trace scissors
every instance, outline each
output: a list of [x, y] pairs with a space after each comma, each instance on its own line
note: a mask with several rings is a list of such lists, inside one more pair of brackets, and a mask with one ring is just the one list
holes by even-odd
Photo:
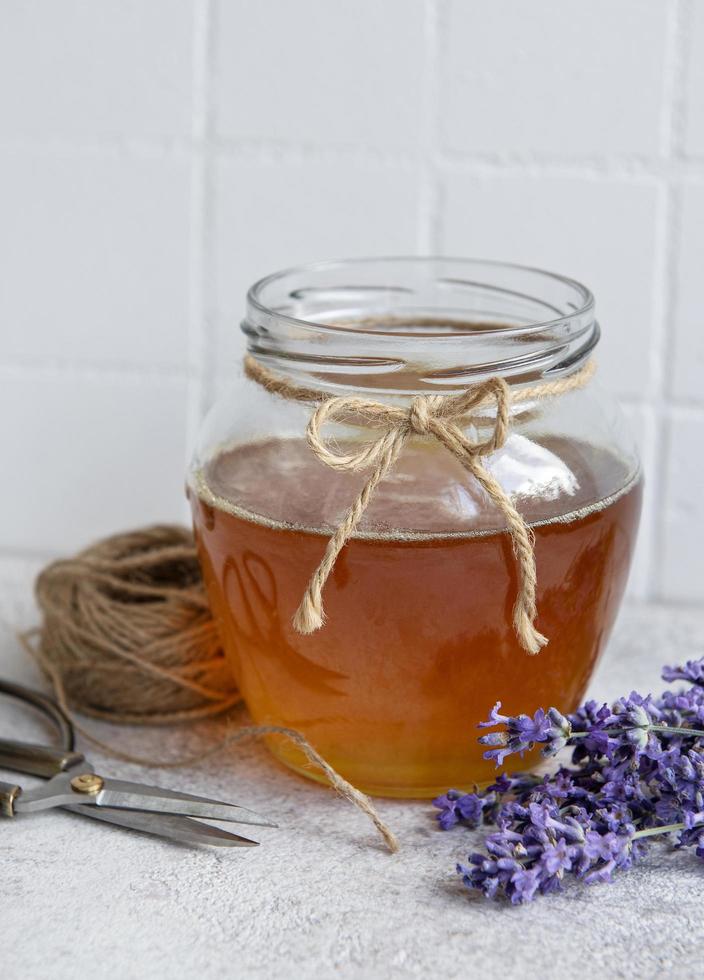
[[270, 827], [276, 826], [257, 813], [242, 806], [134, 782], [114, 779], [96, 773], [84, 756], [75, 751], [75, 733], [72, 723], [60, 706], [48, 696], [0, 678], [0, 693], [32, 705], [46, 716], [58, 733], [60, 745], [53, 747], [0, 739], [0, 769], [48, 778], [47, 782], [35, 789], [24, 791], [20, 786], [0, 781], [0, 816], [12, 817], [58, 807], [94, 819], [181, 842], [225, 846], [257, 846], [258, 842], [201, 822], [199, 818]]

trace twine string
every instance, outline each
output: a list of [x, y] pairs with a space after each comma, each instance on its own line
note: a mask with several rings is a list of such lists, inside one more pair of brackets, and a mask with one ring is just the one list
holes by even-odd
[[[319, 565], [313, 572], [293, 620], [294, 630], [306, 635], [322, 627], [325, 621], [323, 589], [341, 551], [356, 530], [374, 492], [395, 464], [409, 439], [414, 436], [434, 439], [456, 458], [475, 479], [505, 518], [518, 570], [518, 590], [513, 611], [514, 630], [523, 649], [535, 655], [549, 640], [535, 628], [537, 580], [533, 534], [507, 493], [482, 461], [504, 445], [510, 430], [511, 406], [514, 401], [554, 396], [585, 386], [595, 369], [592, 362], [566, 378], [523, 389], [518, 400], [504, 379], [492, 377], [454, 395], [417, 395], [407, 408], [387, 404], [356, 396], [337, 396], [299, 385], [272, 371], [249, 355], [243, 361], [246, 376], [270, 392], [286, 399], [316, 405], [305, 430], [307, 442], [315, 456], [326, 466], [339, 471], [354, 472], [370, 470], [370, 475], [328, 542]], [[339, 447], [322, 435], [325, 424], [350, 422], [381, 433], [361, 443], [354, 449]], [[496, 412], [491, 431], [485, 440], [471, 441], [462, 429], [474, 421], [472, 411], [492, 403]]]
[[39, 574], [34, 591], [44, 618], [41, 627], [19, 634], [19, 640], [50, 680], [56, 699], [83, 738], [104, 753], [129, 763], [158, 768], [179, 768], [198, 764], [243, 740], [277, 735], [297, 745], [310, 764], [320, 769], [334, 790], [370, 818], [391, 853], [398, 850], [398, 840], [367, 797], [341, 776], [298, 730], [276, 725], [247, 725], [232, 729], [206, 750], [171, 760], [128, 752], [98, 737], [76, 717], [74, 710], [114, 723], [160, 725], [201, 719], [229, 710], [243, 701], [233, 682], [207, 602], [192, 534], [183, 527], [155, 526], [106, 538], [73, 558], [52, 563]]
[[[50, 679], [58, 700], [84, 738], [108, 754], [141, 765], [173, 768], [197, 763], [244, 739], [278, 735], [297, 744], [310, 763], [320, 769], [332, 787], [371, 819], [390, 851], [398, 850], [398, 841], [367, 797], [339, 775], [299, 731], [275, 725], [246, 725], [232, 731], [205, 751], [170, 761], [131, 754], [99, 739], [75, 719], [71, 708], [115, 723], [164, 724], [207, 717], [234, 707], [242, 700], [233, 683], [208, 606], [192, 537], [184, 528], [157, 526], [108, 538], [71, 559], [51, 564], [38, 578], [35, 591], [45, 618], [41, 629], [20, 637]], [[293, 625], [304, 634], [324, 624], [323, 588], [339, 554], [357, 528], [375, 490], [391, 470], [411, 437], [433, 438], [461, 463], [505, 516], [518, 569], [519, 587], [514, 609], [514, 628], [524, 649], [535, 654], [548, 641], [536, 630], [536, 577], [533, 534], [502, 487], [485, 466], [484, 459], [503, 446], [509, 433], [512, 403], [556, 396], [586, 385], [595, 370], [592, 361], [569, 377], [512, 392], [503, 379], [493, 377], [454, 396], [418, 395], [406, 409], [357, 397], [339, 397], [294, 383], [247, 356], [245, 374], [273, 394], [315, 407], [307, 426], [307, 440], [316, 458], [333, 469], [350, 472], [370, 470], [365, 484], [327, 544], [322, 561], [313, 573]], [[373, 437], [351, 448], [340, 448], [323, 436], [323, 427], [332, 423], [352, 423], [369, 429]], [[464, 431], [478, 408], [491, 404], [496, 415], [487, 439], [472, 441]]]

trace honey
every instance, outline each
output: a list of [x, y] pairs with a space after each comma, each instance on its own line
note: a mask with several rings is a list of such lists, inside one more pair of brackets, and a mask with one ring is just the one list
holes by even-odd
[[[319, 632], [301, 637], [290, 622], [332, 529], [360, 486], [355, 477], [330, 470], [315, 460], [302, 439], [276, 439], [220, 450], [200, 470], [190, 492], [196, 537], [210, 602], [238, 683], [254, 721], [300, 729], [336, 770], [362, 790], [380, 796], [423, 797], [493, 779], [493, 764], [483, 760], [476, 727], [497, 699], [508, 714], [554, 705], [567, 712], [578, 704], [613, 624], [627, 577], [640, 512], [641, 482], [627, 464], [605, 450], [557, 437], [529, 440], [514, 433], [490, 465], [535, 532], [538, 626], [550, 642], [537, 656], [528, 656], [519, 646], [511, 622], [517, 586], [515, 562], [501, 516], [454, 458], [435, 445], [412, 445], [372, 501], [356, 537], [344, 548], [325, 587], [326, 624]], [[269, 747], [286, 765], [315, 778], [296, 747], [274, 737]]]

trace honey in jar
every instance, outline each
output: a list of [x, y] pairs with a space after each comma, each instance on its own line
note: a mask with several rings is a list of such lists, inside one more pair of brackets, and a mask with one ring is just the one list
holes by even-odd
[[[414, 438], [374, 494], [355, 533], [342, 550], [325, 585], [326, 623], [308, 636], [295, 631], [291, 620], [330, 537], [365, 480], [365, 474], [338, 472], [318, 460], [303, 437], [306, 409], [279, 402], [269, 393], [256, 390], [240, 398], [239, 432], [215, 425], [194, 464], [189, 485], [196, 538], [208, 594], [228, 658], [254, 722], [292, 727], [302, 732], [333, 767], [360, 789], [376, 795], [425, 797], [491, 780], [494, 765], [483, 760], [476, 727], [497, 699], [508, 714], [554, 705], [567, 712], [580, 701], [613, 625], [624, 590], [634, 546], [641, 501], [641, 478], [636, 456], [598, 393], [580, 391], [518, 409], [505, 442], [485, 463], [532, 531], [537, 579], [537, 627], [550, 641], [535, 657], [525, 653], [512, 627], [512, 608], [520, 582], [504, 514], [452, 454], [432, 439]], [[317, 777], [294, 744], [272, 736], [269, 747], [280, 760], [305, 775]], [[380, 336], [365, 322], [362, 341], [353, 326], [334, 333], [332, 343], [354, 340], [373, 348]], [[368, 376], [349, 378], [349, 365], [324, 365], [338, 387], [363, 386]], [[374, 399], [385, 386], [391, 399], [403, 400], [404, 393], [368, 366]], [[386, 341], [401, 351], [408, 340], [431, 349], [436, 336], [398, 335]], [[466, 319], [459, 335], [449, 334], [462, 347], [487, 336], [486, 328], [467, 334]], [[338, 428], [340, 443], [354, 445], [365, 435], [350, 425]], [[433, 371], [424, 365], [415, 368], [419, 386]], [[316, 281], [316, 270], [297, 270], [302, 282]], [[316, 322], [314, 330], [326, 337], [327, 324]], [[499, 336], [519, 328], [496, 326]], [[403, 269], [387, 270], [406, 282]], [[316, 384], [331, 383], [317, 371]]]

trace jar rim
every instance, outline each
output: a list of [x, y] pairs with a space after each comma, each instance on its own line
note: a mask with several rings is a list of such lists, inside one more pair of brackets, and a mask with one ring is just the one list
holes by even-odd
[[398, 376], [388, 384], [394, 389], [403, 375], [413, 388], [450, 387], [497, 373], [517, 384], [543, 377], [569, 373], [582, 365], [598, 341], [601, 332], [594, 316], [595, 298], [588, 288], [573, 278], [533, 266], [497, 260], [427, 255], [402, 255], [332, 260], [305, 264], [278, 271], [256, 281], [247, 292], [247, 314], [242, 324], [250, 354], [280, 370], [302, 374], [334, 373], [343, 385], [343, 375], [370, 373], [384, 388], [391, 374]]
[[[532, 322], [526, 329], [553, 328], [573, 318], [593, 311], [595, 306], [594, 295], [588, 287], [572, 277], [537, 266], [497, 259], [487, 259], [468, 256], [454, 256], [438, 254], [416, 255], [395, 255], [367, 256], [339, 259], [323, 260], [295, 265], [278, 270], [256, 280], [248, 290], [246, 298], [248, 308], [256, 309], [263, 313], [272, 314], [283, 321], [296, 325], [308, 324], [333, 330], [355, 332], [352, 325], [341, 325], [304, 317], [292, 316], [277, 310], [262, 300], [262, 292], [270, 286], [294, 275], [357, 268], [371, 263], [388, 265], [395, 263], [412, 265], [445, 264], [456, 264], [464, 266], [482, 266], [490, 268], [512, 270], [534, 274], [538, 277], [557, 282], [573, 289], [582, 299], [582, 304], [566, 314]], [[501, 333], [516, 329], [516, 325], [498, 325], [491, 332]], [[462, 331], [453, 331], [451, 335], [455, 337], [464, 335]], [[382, 336], [386, 331], [379, 329], [373, 332]], [[398, 331], [387, 331], [394, 336], [398, 336]], [[434, 337], [444, 336], [435, 332]]]

